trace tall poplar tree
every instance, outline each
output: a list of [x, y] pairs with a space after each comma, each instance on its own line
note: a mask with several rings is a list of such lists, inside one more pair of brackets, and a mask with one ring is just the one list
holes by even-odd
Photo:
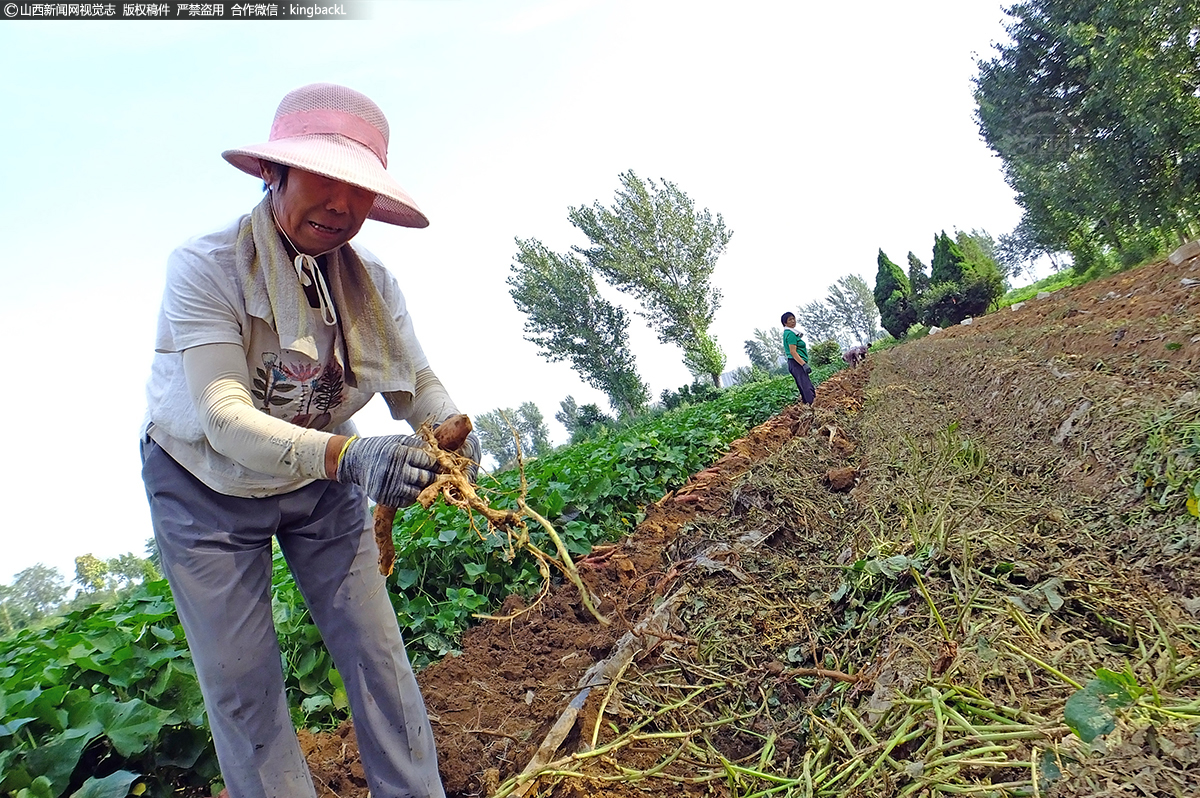
[[854, 273], [840, 278], [830, 287], [826, 301], [833, 311], [841, 327], [849, 337], [860, 345], [867, 345], [881, 336], [878, 326], [879, 313], [874, 301], [872, 290], [864, 278]]
[[641, 304], [640, 314], [662, 342], [678, 346], [684, 351], [684, 362], [694, 374], [706, 374], [717, 387], [726, 357], [708, 330], [721, 301], [721, 292], [711, 284], [712, 274], [732, 235], [720, 214], [696, 210], [694, 201], [671, 181], [644, 180], [630, 170], [620, 175], [621, 186], [611, 207], [599, 204], [570, 208], [568, 218], [589, 240], [588, 246], [574, 248], [594, 270], [615, 287], [635, 298]]
[[515, 412], [512, 408], [498, 409], [476, 415], [474, 425], [479, 435], [482, 449], [493, 457], [501, 469], [515, 462], [517, 452], [517, 438], [514, 431], [519, 435], [521, 452], [526, 457], [543, 455], [550, 452], [549, 432], [539, 408], [532, 402], [523, 402]]
[[539, 241], [516, 239], [518, 250], [507, 281], [515, 304], [526, 315], [525, 338], [539, 347], [544, 358], [552, 362], [568, 361], [585, 382], [605, 394], [614, 410], [623, 415], [636, 414], [644, 408], [649, 399], [649, 389], [638, 375], [627, 337], [628, 318], [623, 310], [601, 296], [589, 268], [577, 256], [555, 254]]
[[782, 356], [781, 337], [781, 330], [766, 330], [755, 328], [752, 338], [744, 342], [744, 349], [753, 367], [769, 372], [782, 371], [779, 362]]

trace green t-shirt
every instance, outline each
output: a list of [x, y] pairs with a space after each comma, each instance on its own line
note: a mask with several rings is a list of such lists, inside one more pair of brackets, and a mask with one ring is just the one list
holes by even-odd
[[785, 328], [783, 335], [783, 347], [785, 358], [789, 360], [793, 360], [790, 349], [791, 344], [795, 344], [797, 352], [806, 365], [809, 359], [805, 342], [800, 337], [792, 328]]

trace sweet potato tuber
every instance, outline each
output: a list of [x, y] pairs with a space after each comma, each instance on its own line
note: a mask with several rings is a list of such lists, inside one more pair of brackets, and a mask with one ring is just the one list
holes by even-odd
[[[395, 554], [392, 532], [397, 508], [385, 505], [377, 505], [374, 510], [373, 523], [374, 536], [379, 550], [379, 565], [380, 573], [385, 576], [390, 575], [393, 569]], [[453, 452], [462, 447], [473, 428], [472, 422], [466, 414], [458, 414], [447, 419], [433, 430], [433, 437], [440, 449], [447, 452]]]

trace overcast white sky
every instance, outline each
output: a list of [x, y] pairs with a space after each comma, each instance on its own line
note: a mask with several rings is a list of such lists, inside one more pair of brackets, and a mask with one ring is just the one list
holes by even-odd
[[[341, 82], [364, 92], [380, 105], [391, 122], [390, 169], [432, 219], [426, 230], [405, 230], [369, 221], [357, 239], [382, 258], [401, 282], [431, 363], [465, 413], [537, 402], [557, 442], [566, 436], [553, 417], [565, 395], [606, 406], [565, 364], [546, 364], [527, 341], [505, 285], [517, 237], [536, 237], [560, 252], [581, 241], [566, 217], [569, 206], [612, 201], [622, 170], [673, 181], [701, 207], [721, 213], [734, 235], [714, 277], [726, 297], [713, 328], [733, 367], [747, 363], [742, 344], [756, 328], [774, 328], [782, 311], [824, 297], [829, 284], [851, 272], [873, 281], [879, 248], [900, 264], [911, 249], [928, 264], [937, 232], [983, 228], [995, 236], [1012, 230], [1021, 215], [973, 121], [972, 83], [976, 60], [1004, 38], [1002, 4], [993, 0], [834, 3], [674, 0], [376, 0], [370, 22], [0, 22], [0, 186], [0, 225], [7, 243], [2, 272], [10, 307], [0, 322], [8, 349], [8, 454], [0, 468], [3, 503], [0, 584], [38, 561], [59, 568], [69, 582], [79, 554], [142, 553], [151, 532], [136, 446], [166, 255], [180, 242], [246, 213], [260, 198], [260, 184], [222, 161], [220, 151], [265, 140], [275, 108], [286, 91], [313, 81]], [[691, 381], [677, 349], [663, 347], [637, 319], [630, 331], [640, 373], [655, 394]], [[396, 429], [375, 402], [358, 419], [368, 434]]]

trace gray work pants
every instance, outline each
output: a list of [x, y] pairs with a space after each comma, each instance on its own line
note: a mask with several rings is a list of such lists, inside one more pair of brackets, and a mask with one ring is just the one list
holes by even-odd
[[320, 480], [288, 494], [256, 499], [226, 496], [210, 490], [148, 438], [142, 442], [143, 475], [161, 559], [196, 668], [220, 765], [230, 798], [312, 798], [316, 793], [287, 708], [279, 647], [271, 607], [272, 537], [276, 538], [346, 688], [369, 789], [374, 798], [444, 798], [428, 716], [405, 650], [377, 558], [365, 496], [356, 487]]

